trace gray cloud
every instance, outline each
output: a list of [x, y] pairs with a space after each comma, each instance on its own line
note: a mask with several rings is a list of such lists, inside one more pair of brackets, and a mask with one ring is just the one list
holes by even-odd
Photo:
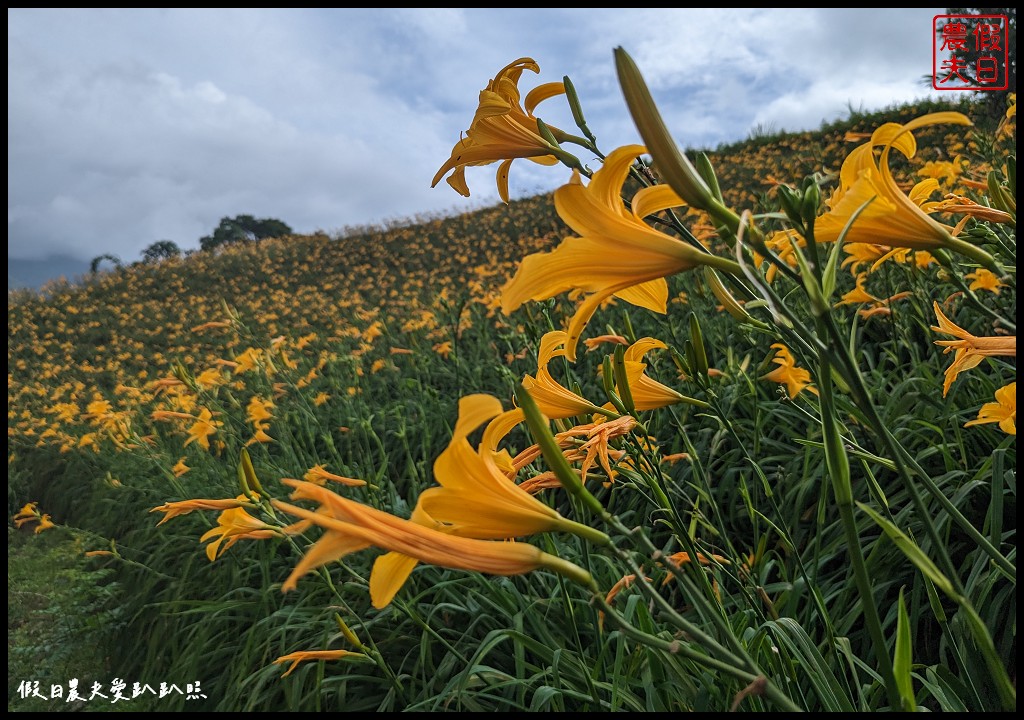
[[[577, 85], [591, 125], [605, 150], [637, 139], [615, 79], [611, 50], [621, 44], [635, 57], [681, 144], [704, 147], [742, 138], [758, 123], [784, 129], [805, 129], [843, 114], [848, 104], [869, 109], [928, 94], [917, 79], [931, 68], [931, 18], [940, 9], [827, 10], [477, 9], [289, 10], [276, 9], [8, 10], [8, 257], [37, 258], [60, 252], [86, 258], [108, 251], [133, 260], [150, 243], [166, 238], [191, 248], [224, 217], [244, 213], [281, 218], [299, 231], [328, 230], [426, 213], [460, 211], [496, 201], [493, 168], [469, 169], [470, 199], [461, 198], [443, 183], [433, 190], [428, 183], [473, 115], [479, 90], [500, 67], [521, 55], [537, 58], [543, 75], [523, 77], [522, 89], [569, 74]], [[549, 190], [566, 180], [569, 172], [516, 161], [510, 174], [513, 196]], [[560, 99], [541, 105], [542, 115], [556, 125], [571, 126], [571, 118]]]

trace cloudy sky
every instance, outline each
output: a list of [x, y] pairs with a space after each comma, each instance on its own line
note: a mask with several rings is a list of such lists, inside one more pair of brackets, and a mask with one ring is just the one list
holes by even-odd
[[[745, 138], [755, 126], [780, 130], [815, 128], [856, 108], [868, 110], [934, 94], [919, 78], [931, 71], [932, 18], [944, 9], [677, 10], [449, 9], [214, 9], [8, 10], [8, 260], [67, 254], [87, 260], [106, 251], [132, 261], [152, 242], [168, 239], [190, 249], [224, 217], [245, 214], [282, 219], [298, 232], [328, 231], [424, 214], [461, 212], [497, 202], [493, 166], [467, 171], [472, 198], [462, 198], [443, 182], [431, 190], [430, 181], [473, 116], [480, 88], [503, 66], [522, 55], [535, 58], [542, 74], [525, 74], [520, 86], [524, 92], [539, 83], [571, 77], [602, 149], [639, 141], [615, 80], [612, 50], [621, 45], [634, 57], [678, 140], [684, 147], [705, 147]], [[512, 166], [510, 188], [513, 198], [549, 190], [568, 180], [568, 171], [520, 161]], [[556, 98], [543, 103], [537, 113], [556, 126], [573, 129], [564, 102]]]

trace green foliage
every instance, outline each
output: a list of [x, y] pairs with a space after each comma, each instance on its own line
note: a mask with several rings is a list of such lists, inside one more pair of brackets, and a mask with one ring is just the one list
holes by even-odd
[[[472, 213], [325, 236], [248, 243], [98, 278], [90, 284], [22, 298], [9, 308], [9, 511], [32, 498], [58, 522], [94, 533], [81, 549], [117, 549], [67, 580], [54, 570], [41, 580], [68, 588], [67, 612], [99, 617], [115, 606], [102, 663], [76, 659], [37, 671], [44, 683], [93, 666], [119, 677], [202, 683], [210, 699], [201, 703], [168, 698], [160, 710], [277, 711], [766, 711], [780, 708], [754, 678], [714, 669], [693, 649], [717, 647], [713, 659], [733, 669], [756, 666], [786, 698], [805, 710], [868, 712], [891, 708], [864, 613], [870, 599], [898, 679], [898, 700], [933, 710], [989, 710], [1001, 702], [963, 609], [907, 556], [948, 550], [952, 572], [1011, 674], [1015, 663], [1015, 584], [953, 517], [958, 513], [1003, 553], [1015, 559], [1015, 442], [994, 426], [962, 427], [1015, 371], [1013, 358], [988, 358], [941, 396], [942, 376], [950, 360], [935, 344], [933, 300], [958, 302], [955, 319], [979, 335], [993, 332], [991, 321], [967, 296], [997, 314], [1014, 305], [1015, 290], [966, 292], [938, 267], [888, 262], [870, 276], [872, 293], [885, 298], [910, 290], [882, 313], [864, 319], [852, 305], [833, 310], [884, 424], [949, 505], [928, 494], [921, 514], [888, 449], [847, 386], [791, 398], [763, 376], [774, 367], [769, 335], [726, 315], [701, 274], [671, 277], [667, 318], [619, 302], [600, 311], [587, 333], [660, 338], [671, 348], [645, 357], [648, 376], [709, 402], [638, 414], [644, 430], [613, 441], [615, 482], [595, 467], [586, 488], [620, 523], [609, 528], [619, 555], [556, 532], [526, 541], [588, 569], [601, 592], [595, 596], [546, 571], [505, 578], [420, 565], [391, 605], [375, 610], [367, 592], [374, 551], [354, 553], [282, 594], [279, 588], [310, 541], [300, 537], [240, 541], [210, 564], [198, 539], [217, 524], [215, 513], [196, 511], [159, 526], [153, 509], [168, 501], [238, 496], [238, 457], [246, 447], [266, 497], [285, 498], [284, 478], [299, 478], [316, 464], [370, 485], [334, 490], [354, 500], [407, 518], [423, 490], [434, 485], [433, 461], [449, 445], [459, 396], [488, 391], [511, 407], [512, 390], [526, 373], [536, 374], [538, 342], [574, 305], [559, 298], [531, 304], [509, 317], [496, 310], [495, 294], [524, 254], [549, 249], [567, 234], [546, 196]], [[840, 122], [823, 130], [721, 148], [711, 157], [727, 204], [758, 210], [765, 230], [784, 226], [778, 197], [786, 196], [794, 223], [821, 204], [804, 175], [835, 175], [853, 145], [845, 136], [938, 108], [930, 104]], [[999, 153], [978, 136], [935, 129], [916, 133], [919, 159], [899, 166], [900, 179], [911, 178], [921, 162]], [[222, 421], [207, 450], [185, 441], [191, 421], [154, 421], [153, 410], [172, 410], [179, 391]], [[550, 366], [559, 381], [597, 399], [607, 346]], [[363, 656], [300, 664], [287, 679], [275, 659], [299, 650], [360, 648]], [[35, 567], [34, 548], [68, 543], [53, 531], [9, 539], [12, 566]], [[252, 398], [272, 401], [269, 443], [256, 442], [246, 412]], [[1013, 233], [971, 221], [964, 230], [986, 247], [1014, 243]], [[836, 475], [889, 526], [837, 504]], [[569, 518], [593, 521], [559, 488], [538, 495]], [[795, 312], [808, 310], [800, 287], [780, 274], [773, 286]], [[833, 302], [854, 287], [854, 277], [834, 262], [828, 284]], [[32, 661], [48, 650], [41, 625], [17, 644]], [[850, 561], [852, 534], [871, 588], [861, 593]], [[673, 568], [663, 559], [680, 551], [720, 558]], [[513, 456], [534, 441], [518, 428], [503, 445]], [[28, 601], [11, 596], [12, 618], [32, 618]], [[100, 646], [95, 635], [66, 638], [69, 648]], [[801, 367], [818, 367], [815, 352], [793, 350]], [[914, 541], [899, 546], [879, 527], [890, 526]], [[235, 372], [248, 350], [260, 358], [253, 369]], [[523, 470], [532, 477], [547, 468], [539, 460]], [[779, 193], [774, 180], [801, 188]], [[339, 616], [358, 640], [339, 629]]]
[[118, 269], [122, 268], [122, 263], [119, 257], [113, 254], [102, 254], [95, 257], [90, 261], [90, 274], [93, 275], [97, 274], [101, 266], [104, 261], [108, 262]]
[[161, 260], [179, 257], [181, 255], [181, 251], [177, 244], [169, 240], [162, 240], [151, 244], [143, 251], [142, 256], [143, 262], [150, 263], [157, 262]]
[[232, 218], [224, 217], [211, 234], [200, 238], [200, 248], [205, 251], [209, 251], [226, 244], [245, 242], [254, 242], [268, 238], [284, 237], [292, 233], [291, 227], [278, 219], [270, 218], [257, 219], [251, 215], [239, 215]]
[[[79, 693], [88, 698], [93, 681], [101, 683], [104, 694], [118, 671], [109, 654], [126, 628], [128, 619], [122, 602], [123, 588], [114, 578], [115, 571], [85, 558], [81, 535], [65, 529], [52, 529], [36, 537], [29, 526], [21, 530], [9, 529], [8, 536], [8, 711], [58, 711], [91, 709], [118, 710], [101, 700], [66, 702], [69, 680], [79, 679]], [[22, 682], [39, 681], [40, 693], [48, 699], [20, 696], [18, 689]], [[51, 684], [63, 685], [64, 699], [50, 699]], [[146, 709], [135, 701], [131, 710]]]

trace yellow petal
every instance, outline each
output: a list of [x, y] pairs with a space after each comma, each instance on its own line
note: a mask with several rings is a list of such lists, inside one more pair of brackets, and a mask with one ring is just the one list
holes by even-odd
[[661, 341], [651, 337], [645, 337], [638, 340], [629, 347], [625, 352], [625, 361], [641, 362], [648, 351], [655, 349], [667, 349], [667, 345]]
[[533, 111], [542, 101], [561, 94], [565, 94], [565, 88], [563, 82], [550, 82], [541, 84], [534, 88], [529, 92], [524, 100], [524, 108], [527, 114], [533, 115]]
[[480, 393], [462, 397], [459, 402], [458, 411], [458, 419], [453, 432], [453, 441], [457, 439], [463, 439], [482, 425], [498, 415], [502, 412], [501, 401], [492, 395]]
[[498, 442], [502, 439], [517, 425], [524, 421], [524, 414], [521, 409], [515, 408], [499, 415], [492, 420], [485, 429], [482, 440], [481, 447], [491, 451], [496, 451]]
[[619, 298], [634, 305], [648, 309], [663, 314], [667, 313], [668, 289], [667, 281], [663, 278], [656, 279], [632, 286], [615, 293], [615, 297]]
[[496, 179], [499, 196], [502, 201], [508, 204], [509, 200], [509, 194], [508, 187], [509, 175], [512, 159], [507, 159], [500, 164], [496, 175]]
[[632, 212], [639, 218], [643, 218], [670, 208], [685, 206], [685, 203], [669, 185], [656, 185], [639, 190], [634, 196], [631, 203]]
[[310, 547], [282, 585], [282, 592], [287, 592], [296, 588], [298, 579], [310, 571], [339, 559], [350, 553], [368, 548], [372, 544], [359, 537], [350, 536], [337, 532], [326, 532], [319, 540]]
[[375, 608], [381, 609], [387, 606], [404, 584], [419, 561], [414, 558], [395, 552], [389, 552], [377, 558], [374, 563], [369, 582], [371, 601]]

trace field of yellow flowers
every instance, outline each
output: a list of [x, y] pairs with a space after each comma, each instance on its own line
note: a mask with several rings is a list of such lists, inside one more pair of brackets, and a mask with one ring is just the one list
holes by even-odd
[[[619, 50], [616, 69], [643, 144], [601, 151], [567, 80], [526, 86], [539, 67], [526, 57], [499, 71], [481, 94], [481, 109], [436, 175], [437, 193], [496, 181], [504, 198], [515, 163], [539, 161], [568, 181], [554, 193], [474, 212], [343, 234], [287, 237], [98, 274], [81, 285], [55, 283], [39, 293], [9, 293], [9, 507], [11, 544], [64, 536], [93, 592], [82, 603], [107, 624], [88, 641], [102, 646], [102, 666], [37, 663], [50, 652], [43, 642], [9, 655], [9, 709], [109, 709], [111, 694], [139, 707], [176, 710], [1006, 710], [1015, 708], [1015, 103], [996, 127], [971, 122], [971, 104], [905, 106], [797, 134], [781, 134], [686, 157], [677, 150], [633, 61]], [[570, 132], [542, 122], [544, 104], [568, 101], [580, 126]], [[71, 679], [84, 697], [68, 706]]]

